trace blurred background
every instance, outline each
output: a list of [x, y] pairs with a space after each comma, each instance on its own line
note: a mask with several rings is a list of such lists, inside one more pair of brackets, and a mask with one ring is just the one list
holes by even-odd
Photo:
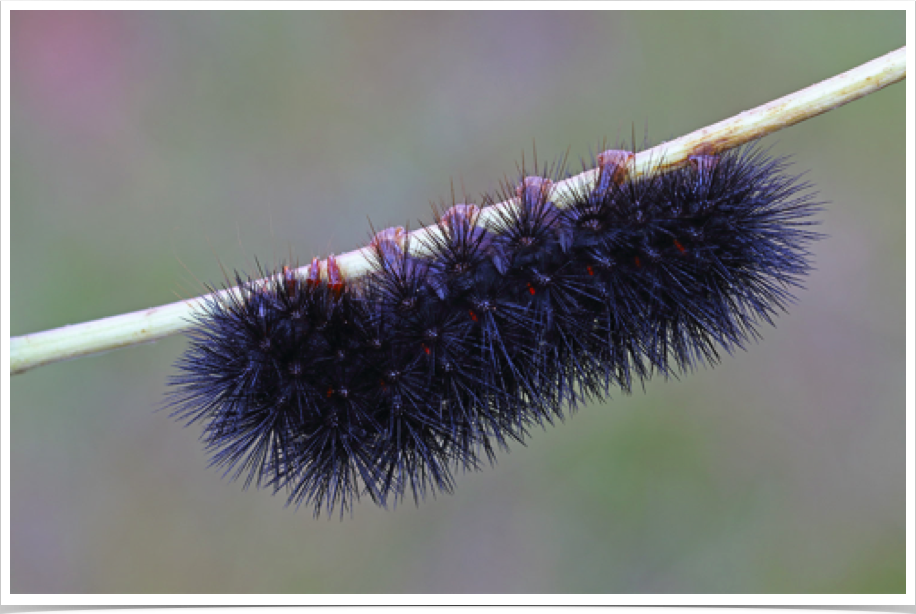
[[[905, 92], [900, 84], [765, 139], [777, 154], [790, 154], [826, 202], [813, 273], [795, 305], [755, 347], [676, 381], [651, 380], [644, 391], [595, 404], [501, 456], [497, 467], [458, 476], [456, 493], [386, 511], [362, 501], [343, 522], [284, 507], [285, 499], [223, 480], [201, 449], [198, 427], [184, 428], [160, 411], [172, 365], [186, 345], [181, 337], [44, 367], [11, 379], [11, 591], [15, 593], [356, 592], [812, 593], [905, 591], [904, 406]], [[252, 271], [256, 263], [347, 251], [367, 242], [369, 228], [431, 220], [429, 201], [448, 197], [452, 180], [473, 195], [493, 189], [534, 141], [541, 157], [587, 158], [603, 139], [668, 140], [864, 63], [905, 44], [904, 12], [368, 13], [12, 12], [11, 334], [19, 335], [176, 301], [222, 281], [224, 268]]]

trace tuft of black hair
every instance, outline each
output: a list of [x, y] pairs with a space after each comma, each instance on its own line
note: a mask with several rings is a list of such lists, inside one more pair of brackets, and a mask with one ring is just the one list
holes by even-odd
[[533, 427], [552, 423], [586, 401], [620, 390], [627, 393], [654, 375], [673, 376], [710, 363], [760, 337], [758, 328], [786, 309], [810, 267], [813, 215], [820, 209], [808, 184], [787, 172], [788, 161], [753, 146], [718, 155], [696, 154], [683, 169], [634, 177], [630, 171], [631, 152], [611, 149], [597, 156], [598, 179], [561, 192], [553, 188], [563, 171], [546, 167], [530, 176], [524, 171], [482, 203], [510, 202], [484, 224], [477, 205], [454, 202], [437, 210], [438, 226], [423, 239], [423, 256], [414, 256], [403, 228], [378, 232], [372, 242], [373, 272], [358, 281], [343, 280], [329, 258], [327, 279], [319, 278], [317, 259], [307, 280], [284, 267], [261, 282], [236, 276], [237, 287], [207, 298], [189, 335], [189, 348], [178, 362], [169, 402], [175, 415], [187, 423], [199, 423], [213, 463], [233, 479], [287, 493], [289, 504], [311, 506], [316, 514], [349, 511], [362, 495], [382, 506], [454, 490], [454, 471], [480, 469], [514, 441], [524, 443]]

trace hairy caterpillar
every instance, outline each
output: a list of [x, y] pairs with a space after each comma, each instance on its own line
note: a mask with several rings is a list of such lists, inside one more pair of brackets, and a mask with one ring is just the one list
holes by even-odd
[[455, 202], [439, 211], [438, 229], [424, 240], [423, 255], [414, 255], [402, 227], [376, 233], [371, 245], [375, 270], [361, 279], [344, 279], [333, 257], [314, 262], [306, 279], [284, 266], [265, 284], [237, 276], [239, 291], [209, 301], [190, 334], [190, 347], [179, 361], [170, 403], [179, 418], [204, 424], [204, 438], [214, 464], [250, 483], [288, 492], [290, 503], [312, 505], [315, 512], [350, 509], [354, 499], [364, 494], [380, 504], [452, 489], [454, 469], [478, 469], [513, 441], [525, 441], [532, 426], [550, 423], [588, 399], [604, 397], [617, 388], [626, 392], [655, 374], [666, 376], [718, 361], [722, 352], [740, 348], [793, 299], [789, 291], [809, 269], [807, 245], [819, 236], [808, 228], [818, 207], [808, 185], [786, 172], [787, 162], [753, 146], [715, 155], [701, 151], [681, 170], [631, 177], [629, 150], [608, 150], [597, 156], [598, 180], [556, 197], [552, 188], [562, 172], [544, 168], [529, 176], [523, 167], [517, 182], [481, 200], [482, 207], [506, 199], [514, 205], [481, 224], [479, 205]]

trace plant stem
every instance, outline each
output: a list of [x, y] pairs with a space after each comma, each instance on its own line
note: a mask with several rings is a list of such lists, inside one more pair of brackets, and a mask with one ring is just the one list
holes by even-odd
[[[716, 153], [725, 151], [846, 104], [904, 79], [906, 75], [906, 46], [895, 51], [827, 80], [640, 153], [634, 159], [630, 175], [637, 176], [650, 172], [664, 172], [686, 164], [688, 156], [698, 152]], [[193, 299], [42, 332], [11, 338], [10, 343], [10, 374], [17, 374], [42, 365], [156, 340], [182, 331], [189, 327], [193, 313], [207, 297]], [[366, 247], [336, 257], [344, 277], [353, 279], [370, 271]], [[598, 171], [593, 169], [556, 184], [553, 189], [560, 192], [577, 186], [593, 185]], [[437, 231], [436, 225], [411, 232], [411, 251], [420, 252], [425, 234]], [[479, 218], [485, 223], [501, 209], [512, 206], [511, 202], [503, 202], [483, 210]], [[300, 274], [307, 275], [309, 266], [299, 269]]]

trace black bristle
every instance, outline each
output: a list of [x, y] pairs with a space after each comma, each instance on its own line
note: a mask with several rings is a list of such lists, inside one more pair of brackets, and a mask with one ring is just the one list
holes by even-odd
[[786, 172], [788, 162], [754, 146], [718, 155], [697, 155], [682, 169], [632, 178], [627, 170], [632, 153], [614, 150], [600, 155], [598, 185], [580, 185], [558, 196], [551, 188], [560, 175], [548, 168], [530, 177], [525, 173], [483, 203], [510, 201], [487, 225], [478, 224], [479, 208], [465, 203], [437, 211], [439, 231], [426, 234], [424, 256], [413, 256], [403, 228], [384, 231], [373, 240], [373, 272], [359, 281], [304, 279], [282, 268], [265, 283], [237, 277], [238, 288], [207, 300], [189, 336], [190, 347], [177, 364], [170, 405], [182, 420], [203, 423], [203, 439], [216, 466], [245, 483], [286, 491], [291, 504], [311, 506], [316, 513], [351, 510], [355, 500], [364, 495], [381, 505], [453, 490], [453, 470], [479, 469], [512, 441], [525, 442], [532, 426], [552, 423], [588, 400], [641, 385], [654, 374], [673, 376], [709, 363], [759, 337], [758, 330], [793, 300], [791, 292], [810, 269], [808, 245], [820, 237], [809, 228], [818, 206], [807, 184]]

